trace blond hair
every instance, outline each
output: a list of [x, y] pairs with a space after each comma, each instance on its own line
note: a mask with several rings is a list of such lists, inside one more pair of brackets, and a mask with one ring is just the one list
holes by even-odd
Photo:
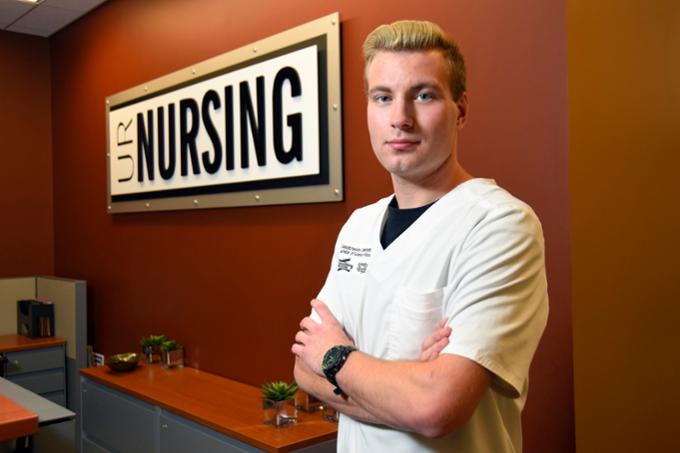
[[439, 26], [431, 22], [425, 21], [401, 20], [388, 25], [382, 25], [378, 27], [369, 34], [364, 42], [363, 49], [365, 64], [365, 72], [375, 55], [380, 51], [415, 51], [436, 50], [441, 51], [448, 64], [449, 71], [449, 86], [454, 100], [458, 101], [466, 90], [466, 73], [464, 59], [457, 44], [449, 38]]

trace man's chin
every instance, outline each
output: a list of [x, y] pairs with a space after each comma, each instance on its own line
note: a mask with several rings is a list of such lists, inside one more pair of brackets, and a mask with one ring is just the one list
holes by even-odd
[[383, 168], [391, 174], [398, 176], [405, 176], [414, 171], [414, 162], [407, 156], [390, 156], [390, 158], [381, 161]]

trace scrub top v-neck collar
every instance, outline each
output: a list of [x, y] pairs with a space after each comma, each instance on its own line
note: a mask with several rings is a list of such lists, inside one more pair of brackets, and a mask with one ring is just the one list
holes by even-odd
[[400, 208], [397, 200], [394, 195], [388, 204], [385, 218], [385, 222], [381, 231], [380, 240], [384, 250], [393, 242], [435, 203], [438, 199], [423, 206], [412, 208]]
[[379, 201], [379, 207], [383, 212], [380, 222], [374, 223], [374, 229], [371, 235], [372, 247], [375, 252], [369, 272], [377, 281], [383, 281], [391, 275], [399, 266], [402, 261], [398, 258], [411, 254], [421, 243], [423, 239], [429, 237], [428, 232], [437, 226], [440, 219], [445, 217], [440, 215], [442, 209], [451, 209], [452, 203], [456, 203], [456, 195], [470, 183], [477, 183], [496, 184], [492, 179], [473, 178], [458, 185], [437, 201], [417, 219], [384, 250], [380, 240], [383, 227], [387, 219], [388, 207], [392, 197], [387, 197]]

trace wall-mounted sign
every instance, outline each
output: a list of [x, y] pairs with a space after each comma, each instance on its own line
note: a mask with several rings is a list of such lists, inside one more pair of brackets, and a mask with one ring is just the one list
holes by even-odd
[[243, 47], [109, 97], [106, 101], [108, 136], [108, 212], [120, 212], [339, 201], [343, 200], [342, 167], [340, 32], [339, 15], [336, 13]]

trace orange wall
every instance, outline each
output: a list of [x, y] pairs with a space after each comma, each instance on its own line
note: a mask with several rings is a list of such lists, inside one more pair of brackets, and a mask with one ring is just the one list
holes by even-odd
[[50, 101], [50, 62], [49, 43], [48, 39], [0, 31], [0, 214], [0, 277], [40, 274], [53, 274], [54, 268], [53, 192]]
[[575, 0], [569, 1], [569, 142], [572, 225], [572, 276], [576, 429], [578, 452], [661, 452], [680, 451], [677, 410], [680, 402], [680, 363], [677, 352], [680, 291], [678, 283], [680, 264], [679, 218], [680, 196], [677, 173], [680, 162], [680, 3], [674, 0], [657, 1]]
[[[461, 142], [461, 159], [478, 176], [492, 177], [535, 208], [544, 223], [551, 303], [551, 319], [532, 369], [530, 394], [525, 413], [525, 452], [568, 452], [574, 449], [572, 392], [569, 223], [567, 183], [566, 4], [561, 0], [486, 1], [480, 2], [433, 0], [424, 5], [410, 1], [281, 1], [166, 0], [139, 2], [111, 1], [51, 38], [56, 274], [88, 280], [90, 342], [105, 354], [136, 349], [140, 335], [163, 332], [185, 343], [190, 363], [202, 369], [253, 384], [272, 379], [291, 379], [292, 356], [288, 353], [297, 324], [324, 280], [336, 233], [352, 210], [390, 192], [389, 180], [372, 155], [366, 131], [360, 48], [363, 38], [377, 24], [407, 17], [434, 19], [460, 41], [470, 66], [471, 117]], [[106, 181], [104, 97], [337, 10], [341, 13], [343, 29], [344, 157], [346, 199], [343, 203], [109, 215], [106, 211]]]

